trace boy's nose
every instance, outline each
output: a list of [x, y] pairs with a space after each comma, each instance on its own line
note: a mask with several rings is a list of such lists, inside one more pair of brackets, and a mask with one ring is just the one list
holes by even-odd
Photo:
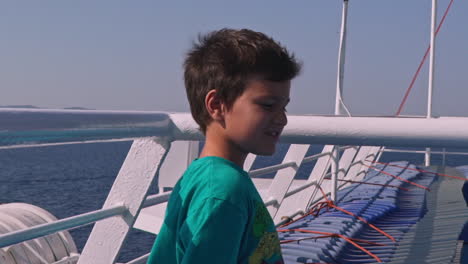
[[274, 120], [275, 124], [279, 125], [280, 126], [286, 126], [287, 122], [288, 122], [286, 114], [287, 113], [283, 111], [279, 111], [276, 115]]

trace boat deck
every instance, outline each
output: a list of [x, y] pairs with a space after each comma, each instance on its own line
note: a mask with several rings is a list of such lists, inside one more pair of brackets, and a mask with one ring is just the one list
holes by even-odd
[[[463, 182], [458, 179], [437, 176], [432, 173], [422, 173], [414, 170], [417, 166], [404, 162], [391, 163], [405, 168], [379, 165], [386, 174], [371, 170], [363, 180], [368, 183], [388, 185], [382, 186], [355, 183], [339, 192], [336, 205], [361, 217], [395, 239], [395, 242], [367, 224], [355, 217], [335, 209], [321, 211], [317, 217], [311, 215], [280, 229], [295, 230], [280, 233], [280, 240], [290, 240], [307, 239], [281, 244], [286, 263], [376, 263], [380, 261], [386, 263], [462, 263], [462, 245], [459, 241], [459, 236], [468, 218], [468, 209], [461, 190]], [[356, 243], [370, 252], [372, 256], [340, 237], [320, 237], [320, 235], [307, 233], [302, 230], [337, 233], [348, 238], [365, 240]], [[428, 168], [420, 167], [418, 168], [460, 177], [466, 177], [455, 169], [448, 167], [434, 167]], [[407, 183], [389, 176], [388, 173], [412, 182]], [[421, 186], [430, 188], [429, 192]]]

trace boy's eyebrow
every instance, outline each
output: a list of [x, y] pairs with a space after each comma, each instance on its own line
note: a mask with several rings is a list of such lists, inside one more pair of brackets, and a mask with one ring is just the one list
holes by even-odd
[[268, 95], [266, 96], [261, 97], [261, 99], [272, 99], [278, 101], [285, 101], [287, 103], [291, 102], [290, 101], [290, 97], [287, 97], [275, 96]]

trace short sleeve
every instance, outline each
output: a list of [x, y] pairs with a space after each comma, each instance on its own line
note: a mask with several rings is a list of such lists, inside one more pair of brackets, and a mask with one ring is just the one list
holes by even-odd
[[247, 222], [247, 214], [243, 212], [240, 208], [222, 199], [209, 198], [202, 201], [190, 212], [188, 217], [180, 230], [178, 245], [179, 250], [183, 251], [182, 259], [177, 262], [181, 263], [237, 263], [243, 235]]

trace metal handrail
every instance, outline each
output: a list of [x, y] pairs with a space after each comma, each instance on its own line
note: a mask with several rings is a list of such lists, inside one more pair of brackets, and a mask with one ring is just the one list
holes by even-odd
[[[168, 137], [172, 140], [203, 140], [203, 135], [189, 113], [178, 113], [139, 111], [100, 111], [32, 109], [0, 109], [0, 146], [17, 145], [25, 144], [73, 142], [89, 140], [106, 140], [143, 137]], [[316, 116], [309, 116], [289, 115], [288, 124], [284, 129], [281, 138], [281, 142], [296, 144], [313, 144], [385, 146], [439, 147], [468, 147], [468, 118], [434, 118], [430, 119], [414, 118], [366, 117]], [[44, 119], [48, 122], [37, 122]]]
[[147, 197], [142, 206], [143, 208], [158, 204], [163, 203], [168, 201], [172, 192], [173, 191], [169, 191], [159, 194], [151, 195]]
[[[409, 150], [390, 149], [386, 149], [382, 151], [384, 152], [388, 152], [403, 153], [408, 153], [421, 154], [425, 154], [426, 152], [427, 151]], [[468, 152], [459, 152], [435, 151], [431, 151], [431, 154], [438, 154], [445, 155], [443, 154], [454, 155], [468, 155]]]
[[106, 209], [102, 209], [66, 218], [62, 219], [56, 221], [35, 226], [25, 229], [14, 231], [6, 234], [0, 235], [0, 248], [33, 239], [51, 234], [72, 228], [93, 223], [113, 216], [122, 215], [128, 210], [122, 203]]
[[127, 264], [146, 264], [146, 262], [149, 257], [150, 253], [148, 253], [146, 254], [141, 256], [126, 263]]

